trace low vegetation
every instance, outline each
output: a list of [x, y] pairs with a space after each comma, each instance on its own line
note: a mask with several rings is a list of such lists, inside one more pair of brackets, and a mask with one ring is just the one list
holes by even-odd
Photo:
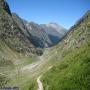
[[38, 87], [37, 84], [36, 80], [29, 80], [29, 82], [28, 80], [22, 88], [22, 90], [37, 90]]
[[42, 80], [44, 86], [44, 90], [90, 90], [90, 66], [89, 68], [90, 64], [90, 43], [89, 43], [87, 44], [86, 44], [77, 49], [77, 48], [73, 50], [65, 56], [63, 60], [61, 61], [55, 66], [53, 68], [43, 75]]

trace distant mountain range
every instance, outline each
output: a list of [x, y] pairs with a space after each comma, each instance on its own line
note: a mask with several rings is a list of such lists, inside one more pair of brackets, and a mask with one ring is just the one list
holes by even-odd
[[52, 45], [56, 44], [60, 41], [67, 31], [66, 30], [66, 29], [59, 25], [55, 23], [51, 23], [47, 24], [42, 24], [41, 26], [43, 29], [48, 35], [52, 43]]
[[28, 36], [28, 37], [33, 44], [37, 47], [43, 48], [48, 47], [50, 47], [58, 43], [65, 34], [67, 32], [66, 29], [59, 25], [55, 23], [44, 24], [40, 25], [36, 23], [32, 22], [27, 22], [27, 21], [20, 18], [17, 14], [13, 13], [12, 15], [14, 20], [20, 27], [23, 31], [26, 36]]

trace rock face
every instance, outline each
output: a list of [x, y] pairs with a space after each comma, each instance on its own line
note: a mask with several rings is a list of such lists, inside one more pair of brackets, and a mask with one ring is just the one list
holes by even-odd
[[26, 36], [23, 31], [23, 28], [22, 28], [16, 23], [12, 17], [8, 4], [3, 0], [0, 0], [0, 40], [6, 43], [6, 45], [7, 45], [12, 49], [16, 51], [21, 53], [25, 54], [29, 53], [27, 54], [34, 53], [38, 53], [41, 51], [38, 52], [38, 51], [28, 38]]
[[21, 28], [22, 32], [26, 35], [24, 36], [28, 36], [26, 37], [37, 47], [43, 48], [50, 47], [58, 43], [62, 38], [65, 34], [66, 33], [66, 29], [65, 29], [61, 26], [58, 25], [54, 23], [47, 24], [39, 25], [36, 23], [32, 22], [28, 22], [20, 18], [17, 14], [13, 13], [12, 16], [14, 21], [18, 24], [19, 28]]

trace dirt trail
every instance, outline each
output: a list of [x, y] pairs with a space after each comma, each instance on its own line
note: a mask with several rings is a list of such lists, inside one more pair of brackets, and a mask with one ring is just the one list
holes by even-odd
[[37, 90], [44, 90], [43, 87], [43, 85], [40, 79], [42, 77], [40, 76], [37, 78], [38, 88]]
[[[36, 90], [44, 90], [43, 87], [43, 85], [40, 79], [42, 76], [39, 76], [37, 79], [38, 89]], [[48, 70], [49, 70], [54, 66], [50, 66], [49, 68], [48, 66]]]

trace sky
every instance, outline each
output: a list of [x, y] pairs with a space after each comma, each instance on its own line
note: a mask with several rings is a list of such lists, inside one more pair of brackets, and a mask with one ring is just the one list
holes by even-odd
[[81, 17], [89, 10], [90, 10], [90, 0], [6, 0], [8, 3], [10, 7], [11, 11], [16, 13], [22, 18], [28, 21], [32, 21], [37, 23], [40, 24], [44, 24], [53, 22], [63, 26], [64, 27], [68, 29]]

